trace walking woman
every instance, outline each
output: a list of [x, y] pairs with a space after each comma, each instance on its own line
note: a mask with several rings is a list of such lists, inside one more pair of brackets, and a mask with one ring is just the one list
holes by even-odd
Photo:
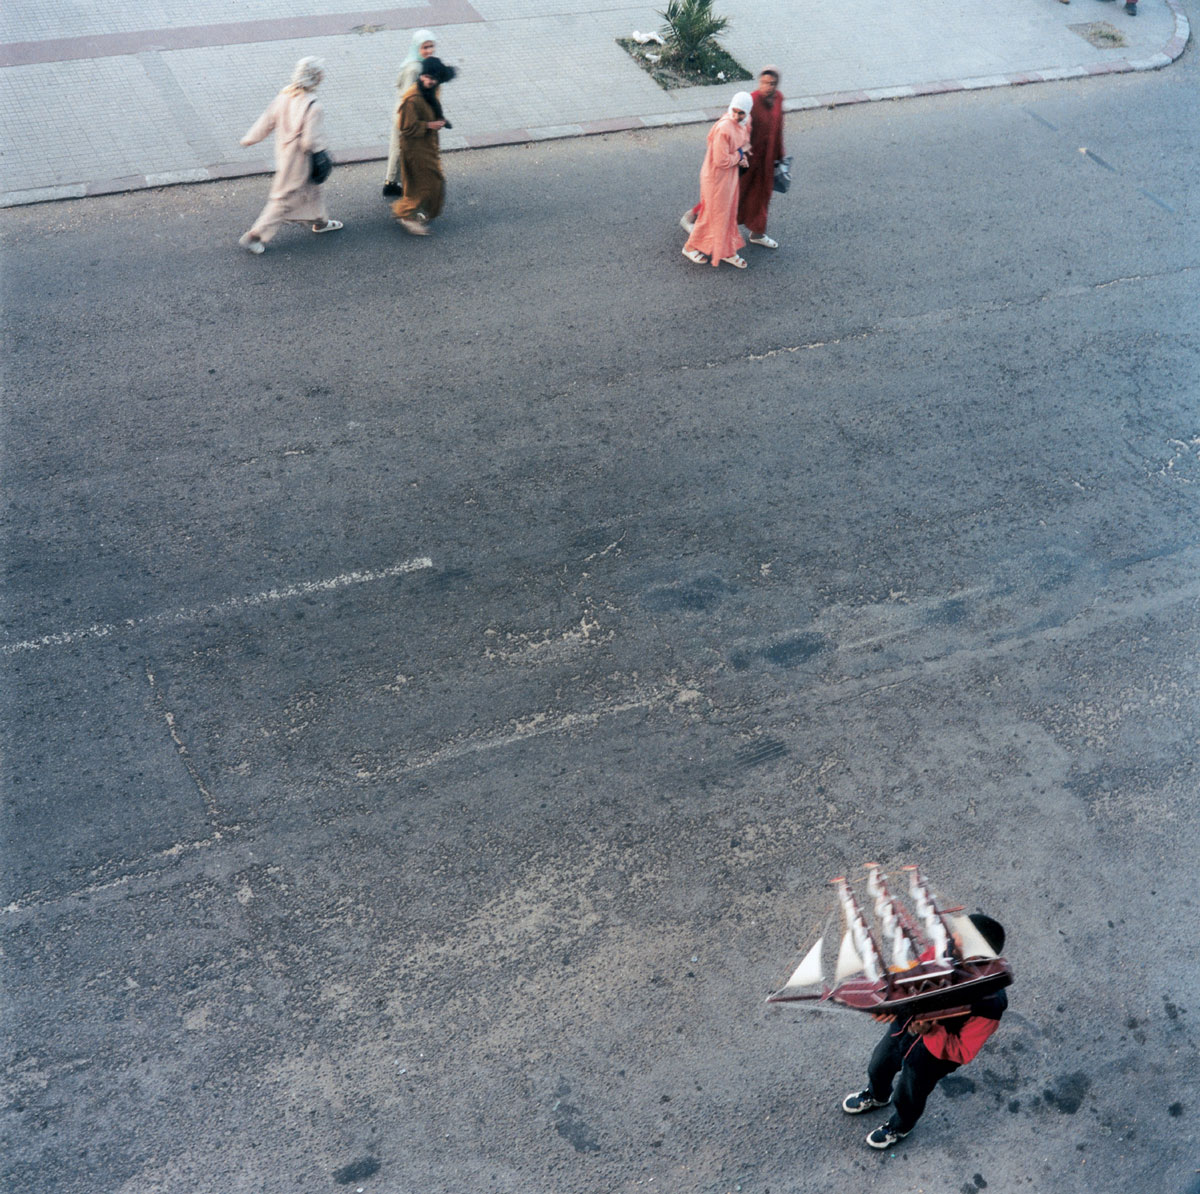
[[739, 269], [746, 269], [746, 262], [737, 252], [746, 243], [738, 228], [739, 167], [748, 164], [752, 99], [747, 92], [739, 92], [734, 96], [729, 109], [708, 132], [706, 156], [700, 172], [700, 203], [683, 254], [697, 264], [725, 262]]
[[396, 104], [393, 113], [388, 160], [382, 194], [386, 197], [393, 198], [402, 194], [400, 167], [401, 144], [399, 126], [396, 116], [405, 93], [417, 82], [421, 62], [434, 54], [436, 46], [433, 34], [427, 29], [420, 29], [413, 33], [408, 54], [402, 63], [396, 83]]
[[322, 132], [322, 107], [313, 94], [325, 75], [323, 62], [317, 57], [304, 57], [296, 64], [290, 84], [282, 90], [241, 140], [243, 146], [254, 145], [275, 132], [275, 169], [268, 201], [252, 227], [239, 239], [239, 244], [252, 253], [261, 254], [284, 222], [309, 223], [315, 234], [342, 229], [342, 222], [329, 219], [321, 186], [312, 181], [312, 153], [325, 148]]
[[440, 157], [439, 130], [449, 126], [444, 117], [438, 93], [441, 83], [453, 74], [436, 56], [421, 61], [417, 82], [405, 92], [397, 117], [401, 145], [401, 173], [404, 195], [392, 204], [393, 215], [409, 233], [416, 235], [428, 235], [428, 225], [441, 211], [444, 198], [444, 177]]

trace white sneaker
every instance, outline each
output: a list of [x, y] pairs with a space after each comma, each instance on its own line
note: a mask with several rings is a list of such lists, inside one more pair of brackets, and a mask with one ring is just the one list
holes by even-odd
[[778, 242], [765, 233], [761, 235], [751, 234], [749, 238], [750, 243], [771, 249], [777, 249], [779, 246]]
[[841, 1107], [847, 1114], [859, 1114], [885, 1106], [891, 1099], [886, 1099], [881, 1101], [875, 1098], [869, 1087], [861, 1091], [848, 1094], [842, 1102]]
[[250, 233], [246, 233], [238, 241], [239, 245], [252, 254], [262, 254], [265, 250], [265, 245], [261, 240], [251, 237]]
[[899, 1131], [885, 1124], [871, 1131], [866, 1138], [868, 1145], [876, 1149], [887, 1149], [906, 1137], [908, 1133]]

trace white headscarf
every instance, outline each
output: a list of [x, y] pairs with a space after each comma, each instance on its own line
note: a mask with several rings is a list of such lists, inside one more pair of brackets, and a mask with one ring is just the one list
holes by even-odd
[[419, 29], [414, 32], [408, 53], [406, 57], [401, 64], [401, 68], [408, 65], [419, 61], [421, 57], [420, 52], [421, 46], [427, 42], [437, 42], [434, 35], [429, 29]]
[[308, 56], [299, 60], [295, 66], [289, 86], [301, 90], [313, 90], [321, 81], [324, 74], [325, 66], [324, 62], [320, 57]]
[[398, 91], [402, 93], [418, 81], [419, 74], [419, 64], [423, 61], [420, 51], [422, 45], [428, 42], [436, 42], [433, 32], [427, 29], [419, 29], [414, 32], [408, 53], [401, 65], [396, 84]]
[[748, 118], [751, 113], [753, 105], [753, 100], [751, 95], [744, 91], [737, 92], [731, 102], [728, 110], [731, 115], [734, 109], [744, 112]]

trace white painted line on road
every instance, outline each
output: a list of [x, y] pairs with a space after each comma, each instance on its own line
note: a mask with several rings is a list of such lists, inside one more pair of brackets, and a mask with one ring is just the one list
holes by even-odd
[[[354, 778], [360, 781], [393, 781], [408, 774], [473, 754], [520, 745], [543, 736], [593, 728], [606, 719], [636, 711], [651, 711], [662, 708], [685, 709], [705, 699], [701, 691], [668, 676], [664, 683], [617, 697], [583, 712], [537, 712], [511, 722], [499, 732], [461, 740], [410, 758], [399, 766], [359, 771]], [[217, 826], [207, 838], [189, 842], [181, 842], [148, 855], [143, 861], [117, 860], [89, 872], [95, 881], [81, 888], [53, 895], [34, 890], [0, 908], [0, 916], [28, 913], [76, 899], [93, 897], [140, 881], [158, 879], [164, 872], [146, 864], [161, 860], [172, 860], [230, 842], [245, 827], [239, 823]], [[187, 749], [170, 718], [171, 735], [190, 772]], [[104, 878], [114, 867], [140, 865], [137, 872]], [[210, 816], [215, 817], [216, 809], [210, 805]]]
[[[1115, 286], [1134, 284], [1193, 271], [1196, 267], [1184, 265], [1178, 269], [1151, 274], [1123, 276], [1090, 283], [1075, 284], [1044, 293], [1016, 299], [997, 300], [952, 308], [934, 309], [920, 314], [890, 317], [867, 329], [828, 339], [774, 347], [759, 353], [749, 353], [736, 360], [751, 362], [765, 361], [778, 357], [828, 348], [885, 334], [908, 333], [1019, 308], [1031, 308], [1041, 305], [1084, 296]], [[730, 360], [706, 361], [701, 365], [678, 365], [679, 370], [726, 368]]]
[[376, 571], [356, 571], [321, 580], [304, 582], [244, 596], [235, 596], [207, 606], [180, 609], [112, 623], [100, 624], [58, 632], [19, 642], [0, 645], [0, 655], [7, 655], [53, 647], [66, 646], [83, 640], [106, 638], [118, 632], [181, 624], [224, 613], [237, 611], [394, 578], [405, 574], [433, 568], [430, 557], [415, 557]]
[[360, 769], [354, 777], [361, 781], [395, 780], [407, 774], [470, 755], [522, 744], [542, 736], [565, 733], [581, 728], [593, 728], [605, 719], [631, 712], [691, 705], [703, 698], [700, 692], [669, 679], [665, 685], [633, 693], [605, 702], [591, 710], [565, 713], [539, 712], [512, 723], [501, 732], [465, 739], [407, 759], [400, 765], [372, 770]]
[[[743, 359], [747, 361], [764, 361], [780, 355], [799, 353], [838, 345], [845, 342], [867, 339], [874, 331], [866, 332], [853, 333], [843, 337], [837, 337], [822, 341], [815, 341], [793, 346], [784, 346], [768, 350], [758, 354], [747, 354]], [[706, 363], [705, 368], [716, 367], [720, 362]]]
[[[9, 915], [61, 904], [66, 901], [89, 897], [126, 886], [138, 880], [157, 877], [164, 872], [148, 869], [119, 876], [55, 895], [43, 897], [40, 891], [30, 893], [0, 908], [0, 914]], [[223, 832], [215, 832], [205, 839], [188, 842], [179, 842], [168, 848], [156, 851], [139, 861], [144, 864], [163, 859], [172, 860], [207, 849], [222, 842], [225, 834], [232, 832], [230, 827]], [[94, 874], [109, 869], [114, 865], [126, 865], [123, 861], [95, 869]]]

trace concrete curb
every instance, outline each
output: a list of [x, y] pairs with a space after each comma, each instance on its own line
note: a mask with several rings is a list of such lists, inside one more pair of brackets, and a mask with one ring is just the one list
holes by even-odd
[[[1190, 38], [1190, 23], [1178, 0], [1164, 0], [1174, 19], [1174, 33], [1159, 53], [1139, 59], [1114, 59], [1087, 67], [1067, 67], [882, 88], [794, 97], [785, 102], [785, 112], [798, 111], [1013, 86], [1160, 69], [1180, 58]], [[0, 192], [0, 208], [82, 198], [273, 173], [273, 165], [266, 161], [225, 163], [167, 173], [135, 176], [18, 191]], [[724, 107], [618, 118], [561, 125], [509, 129], [469, 136], [450, 135], [441, 139], [443, 152], [513, 145], [617, 132], [705, 123], [719, 118]], [[387, 146], [381, 145], [335, 151], [332, 155], [337, 164], [352, 164], [387, 159]]]

